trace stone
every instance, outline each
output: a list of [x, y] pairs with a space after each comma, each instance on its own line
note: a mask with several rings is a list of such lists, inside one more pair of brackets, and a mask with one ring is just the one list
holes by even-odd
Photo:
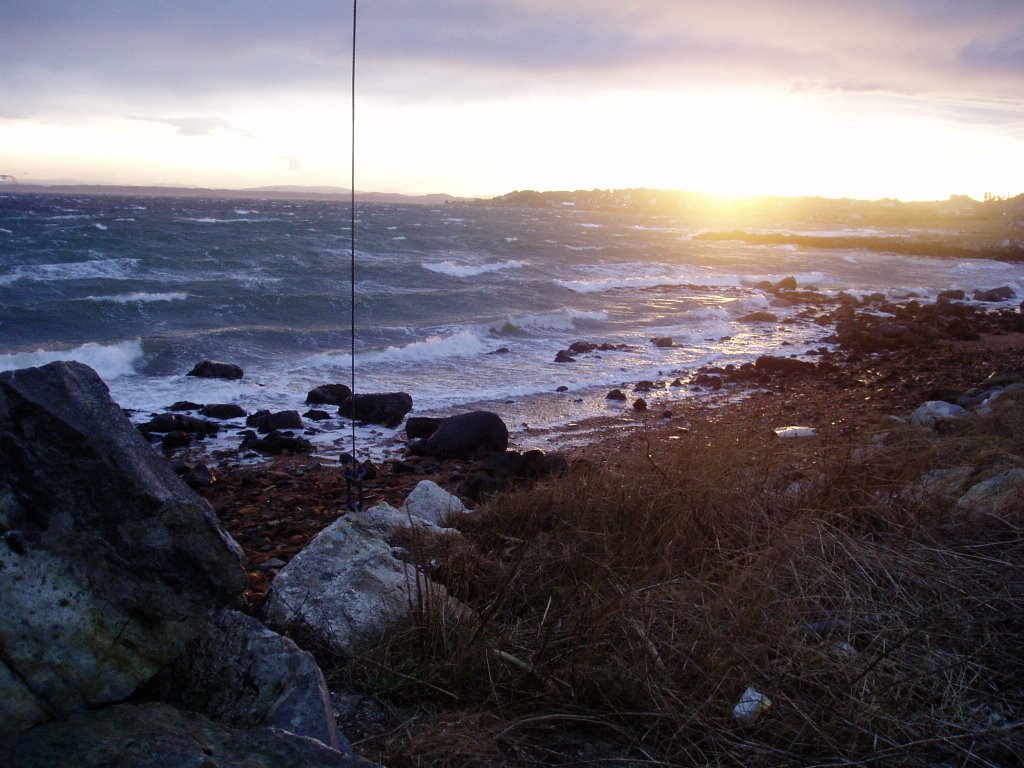
[[217, 423], [200, 418], [176, 413], [155, 414], [147, 423], [139, 425], [138, 429], [147, 436], [152, 433], [159, 433], [182, 432], [189, 434], [205, 435], [218, 434], [220, 427]]
[[972, 486], [956, 501], [956, 510], [970, 516], [1019, 514], [1024, 506], [1024, 467], [1005, 470]]
[[775, 283], [775, 288], [778, 290], [796, 290], [798, 286], [797, 279], [793, 276], [788, 276]]
[[645, 399], [641, 398], [637, 398], [633, 403], [632, 407], [634, 411], [638, 412], [642, 412], [647, 411], [648, 405]]
[[224, 420], [246, 417], [247, 413], [244, 408], [234, 403], [222, 403], [220, 404], [210, 404], [203, 406], [200, 410], [201, 415], [212, 418]]
[[442, 420], [441, 418], [427, 417], [409, 417], [406, 421], [406, 434], [409, 439], [420, 439], [429, 437], [436, 431]]
[[312, 443], [305, 438], [275, 431], [262, 438], [257, 437], [251, 430], [247, 430], [239, 447], [239, 451], [252, 450], [268, 455], [285, 455], [308, 454], [313, 453], [315, 449]]
[[764, 310], [759, 310], [748, 313], [738, 318], [739, 321], [744, 322], [767, 322], [774, 323], [778, 321], [778, 316], [771, 312]]
[[301, 415], [305, 418], [314, 421], [321, 421], [328, 420], [331, 418], [330, 414], [326, 411], [318, 409], [310, 409]]
[[296, 410], [290, 410], [274, 412], [267, 410], [260, 410], [246, 418], [246, 426], [253, 427], [259, 432], [265, 434], [278, 430], [299, 429], [303, 428], [302, 418]]
[[438, 525], [442, 524], [450, 515], [466, 512], [466, 507], [460, 499], [442, 488], [431, 480], [424, 480], [419, 482], [409, 494], [402, 506], [402, 511], [408, 514]]
[[244, 372], [242, 368], [235, 364], [210, 360], [206, 359], [196, 364], [186, 375], [196, 377], [235, 380], [243, 378]]
[[185, 651], [157, 676], [144, 692], [168, 704], [202, 714], [219, 723], [244, 728], [270, 726], [317, 740], [349, 754], [352, 748], [338, 732], [329, 701], [329, 693], [323, 675], [311, 654], [299, 648], [293, 641], [270, 630], [255, 618], [231, 609], [224, 609], [215, 616], [204, 632], [190, 642]]
[[374, 764], [340, 752], [316, 740], [300, 736], [275, 728], [242, 729], [215, 723], [200, 714], [181, 711], [166, 704], [165, 703], [119, 704], [96, 711], [80, 713], [65, 721], [52, 723], [15, 736], [0, 739], [0, 765], [22, 768], [106, 768], [116, 766], [135, 768], [326, 768], [373, 768]]
[[487, 411], [474, 411], [448, 417], [442, 420], [437, 429], [430, 437], [409, 446], [413, 454], [434, 456], [440, 458], [466, 458], [493, 451], [503, 452], [507, 448], [509, 435], [507, 427], [497, 414]]
[[465, 614], [469, 610], [448, 595], [443, 586], [436, 584], [414, 566], [400, 561], [373, 522], [362, 525], [354, 518], [341, 517], [323, 530], [280, 571], [272, 582], [264, 603], [264, 619], [270, 626], [282, 629], [296, 628], [331, 652], [348, 656], [380, 640], [388, 630], [405, 620], [413, 610], [429, 605], [454, 618]]
[[656, 347], [661, 348], [669, 348], [674, 346], [674, 342], [672, 337], [656, 337], [650, 339], [651, 343]]
[[220, 526], [210, 506], [179, 479], [169, 464], [157, 455], [110, 397], [106, 386], [91, 368], [76, 362], [54, 362], [43, 367], [0, 373], [0, 522], [5, 533], [0, 554], [0, 732], [21, 731], [41, 721], [122, 699], [182, 651], [215, 611], [241, 593], [246, 583], [241, 549]]
[[606, 400], [621, 401], [627, 401], [627, 396], [620, 389], [616, 388], [617, 389], [610, 390], [606, 395]]
[[181, 431], [174, 431], [164, 434], [161, 440], [162, 447], [166, 450], [173, 450], [190, 445], [192, 442], [192, 438], [187, 432]]
[[569, 350], [561, 350], [556, 353], [556, 355], [553, 362], [560, 363], [572, 363], [576, 361], [575, 357], [573, 357]]
[[309, 391], [305, 401], [308, 404], [329, 404], [341, 406], [352, 394], [351, 388], [347, 385], [339, 383], [320, 385]]
[[344, 401], [339, 409], [339, 414], [357, 421], [378, 424], [391, 428], [397, 427], [405, 416], [412, 410], [413, 402], [412, 396], [404, 392], [357, 394]]
[[910, 418], [912, 424], [924, 427], [934, 427], [941, 420], [959, 417], [967, 412], [962, 406], [940, 400], [926, 402], [914, 411]]

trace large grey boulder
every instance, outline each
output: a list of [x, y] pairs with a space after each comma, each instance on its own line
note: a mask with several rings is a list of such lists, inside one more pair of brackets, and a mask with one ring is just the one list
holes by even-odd
[[390, 514], [382, 517], [371, 515], [362, 523], [357, 516], [340, 518], [323, 530], [279, 572], [272, 583], [264, 604], [264, 618], [269, 625], [284, 629], [299, 628], [336, 654], [347, 655], [380, 639], [385, 633], [417, 611], [432, 608], [454, 618], [465, 614], [469, 610], [447, 594], [443, 586], [433, 582], [417, 568], [400, 560], [386, 538], [390, 522], [408, 516], [390, 508]]
[[339, 414], [357, 421], [378, 424], [388, 427], [397, 427], [405, 416], [412, 410], [413, 402], [411, 395], [404, 392], [393, 392], [389, 393], [372, 393], [351, 395], [339, 406]]
[[1008, 517], [1018, 515], [1024, 507], [1024, 468], [1018, 467], [1002, 471], [982, 481], [973, 484], [956, 502], [957, 511], [969, 517], [978, 517], [991, 515]]
[[90, 367], [73, 362], [60, 362], [0, 374], [0, 719], [0, 733], [20, 731], [44, 720], [122, 699], [180, 653], [217, 610], [240, 593], [245, 584], [241, 549], [221, 528], [210, 506], [187, 487], [152, 449], [110, 397], [105, 385]]
[[373, 768], [374, 764], [339, 752], [318, 741], [274, 728], [242, 729], [215, 723], [199, 714], [181, 711], [162, 703], [112, 705], [97, 711], [80, 713], [67, 720], [43, 725], [21, 734], [0, 738], [0, 765], [21, 768], [283, 768]]
[[959, 405], [939, 400], [925, 402], [912, 413], [910, 419], [912, 424], [924, 427], [934, 427], [943, 420], [956, 418], [965, 414], [967, 410]]
[[293, 641], [270, 630], [253, 617], [225, 608], [169, 667], [162, 671], [147, 688], [149, 693], [164, 702], [205, 715], [215, 721], [238, 727], [274, 727], [321, 741], [334, 748], [350, 754], [351, 748], [337, 730], [324, 677], [311, 654], [299, 648]]

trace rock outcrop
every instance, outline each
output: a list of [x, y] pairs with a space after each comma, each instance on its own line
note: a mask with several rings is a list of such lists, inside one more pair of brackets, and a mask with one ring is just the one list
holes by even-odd
[[156, 454], [110, 397], [106, 386], [90, 367], [74, 362], [60, 362], [0, 374], [0, 617], [0, 732], [18, 732], [43, 721], [122, 699], [179, 654], [216, 611], [240, 593], [245, 584], [241, 550], [221, 528], [210, 506], [187, 487]]
[[254, 768], [373, 768], [374, 764], [342, 753], [316, 740], [296, 735], [276, 728], [241, 729], [215, 723], [199, 714], [181, 711], [162, 703], [118, 704], [98, 711], [80, 713], [63, 722], [47, 724], [16, 736], [0, 739], [0, 765], [22, 768], [105, 768], [109, 766], [129, 766], [133, 768], [208, 768], [234, 766]]
[[337, 730], [324, 677], [311, 654], [298, 648], [294, 642], [265, 627], [255, 618], [230, 609], [223, 609], [202, 633], [189, 644], [184, 653], [154, 679], [146, 691], [162, 701], [201, 714], [219, 723], [243, 728], [274, 727], [317, 740], [349, 754], [351, 748]]

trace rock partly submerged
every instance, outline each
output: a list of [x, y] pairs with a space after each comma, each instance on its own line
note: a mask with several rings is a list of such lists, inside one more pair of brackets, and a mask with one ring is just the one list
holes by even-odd
[[218, 608], [239, 595], [245, 584], [241, 550], [220, 526], [210, 506], [185, 485], [156, 453], [110, 397], [108, 389], [91, 368], [76, 362], [55, 362], [46, 366], [0, 373], [0, 521], [3, 536], [0, 553], [0, 732], [14, 733], [41, 722], [120, 700], [184, 650]]

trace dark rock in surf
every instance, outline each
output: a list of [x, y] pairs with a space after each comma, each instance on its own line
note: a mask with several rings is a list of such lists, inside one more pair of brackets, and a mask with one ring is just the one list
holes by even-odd
[[983, 290], [978, 289], [973, 292], [973, 299], [976, 301], [991, 303], [1009, 300], [1015, 297], [1015, 291], [1009, 286], [1003, 286], [998, 288]]
[[626, 401], [627, 397], [620, 389], [617, 388], [610, 391], [606, 394], [606, 399], [614, 401]]
[[816, 372], [816, 367], [813, 363], [792, 358], [765, 355], [757, 358], [754, 365], [758, 372], [773, 375], [788, 376], [812, 373]]
[[191, 402], [192, 401], [177, 401], [166, 409], [171, 412], [190, 411], [197, 411], [204, 407], [203, 404]]
[[639, 398], [633, 402], [633, 410], [637, 412], [643, 412], [647, 410], [647, 402], [643, 398]]
[[299, 429], [303, 428], [302, 418], [297, 411], [293, 410], [274, 412], [267, 410], [260, 410], [246, 418], [246, 426], [253, 427], [259, 432], [265, 434], [278, 430]]
[[650, 339], [651, 343], [656, 347], [661, 348], [670, 348], [674, 346], [674, 342], [672, 337], [656, 337]]
[[797, 279], [793, 276], [788, 276], [776, 282], [774, 286], [776, 290], [785, 290], [789, 291], [796, 290], [798, 286]]
[[206, 359], [197, 364], [185, 375], [204, 378], [214, 378], [232, 380], [242, 379], [244, 373], [243, 369], [236, 364], [210, 360]]
[[233, 403], [226, 403], [222, 404], [211, 404], [203, 406], [199, 411], [202, 416], [224, 420], [245, 417], [248, 413], [240, 406]]
[[192, 438], [187, 432], [181, 431], [173, 431], [165, 434], [161, 440], [162, 447], [166, 450], [173, 450], [190, 445], [192, 442]]
[[357, 421], [378, 424], [391, 428], [398, 426], [406, 415], [412, 410], [413, 402], [411, 395], [404, 392], [357, 394], [347, 399], [339, 408], [339, 414]]
[[[176, 656], [203, 627], [212, 612], [236, 597], [247, 583], [240, 548], [220, 526], [209, 504], [182, 483], [168, 462], [158, 457], [110, 397], [107, 387], [91, 368], [76, 362], [61, 362], [0, 374], [0, 503], [7, 544], [0, 549], [0, 732], [16, 732], [53, 717], [67, 715], [124, 698]], [[0, 758], [0, 763], [10, 765], [23, 763]]]
[[320, 385], [309, 391], [305, 400], [306, 404], [321, 404], [342, 405], [352, 394], [350, 387], [341, 383]]
[[317, 409], [311, 409], [301, 415], [305, 418], [314, 421], [320, 421], [327, 420], [331, 418], [330, 414], [326, 411]]
[[778, 317], [773, 313], [761, 310], [748, 313], [738, 318], [739, 321], [744, 322], [767, 322], [774, 323], [778, 321]]
[[314, 451], [312, 443], [304, 438], [281, 432], [274, 431], [260, 439], [252, 430], [247, 430], [239, 447], [239, 451], [252, 450], [269, 455], [285, 455], [308, 454]]
[[436, 430], [430, 437], [410, 445], [410, 450], [413, 454], [434, 456], [438, 458], [467, 458], [493, 451], [503, 452], [507, 449], [509, 435], [507, 427], [496, 413], [485, 411], [474, 411], [445, 418], [441, 421]]
[[150, 421], [138, 426], [138, 430], [148, 437], [152, 433], [160, 433], [181, 432], [198, 435], [208, 435], [217, 434], [220, 428], [217, 423], [196, 417], [174, 413], [163, 413], [152, 417]]
[[575, 362], [575, 359], [569, 351], [570, 350], [561, 350], [556, 353], [556, 355], [553, 362], [560, 363], [570, 363]]

